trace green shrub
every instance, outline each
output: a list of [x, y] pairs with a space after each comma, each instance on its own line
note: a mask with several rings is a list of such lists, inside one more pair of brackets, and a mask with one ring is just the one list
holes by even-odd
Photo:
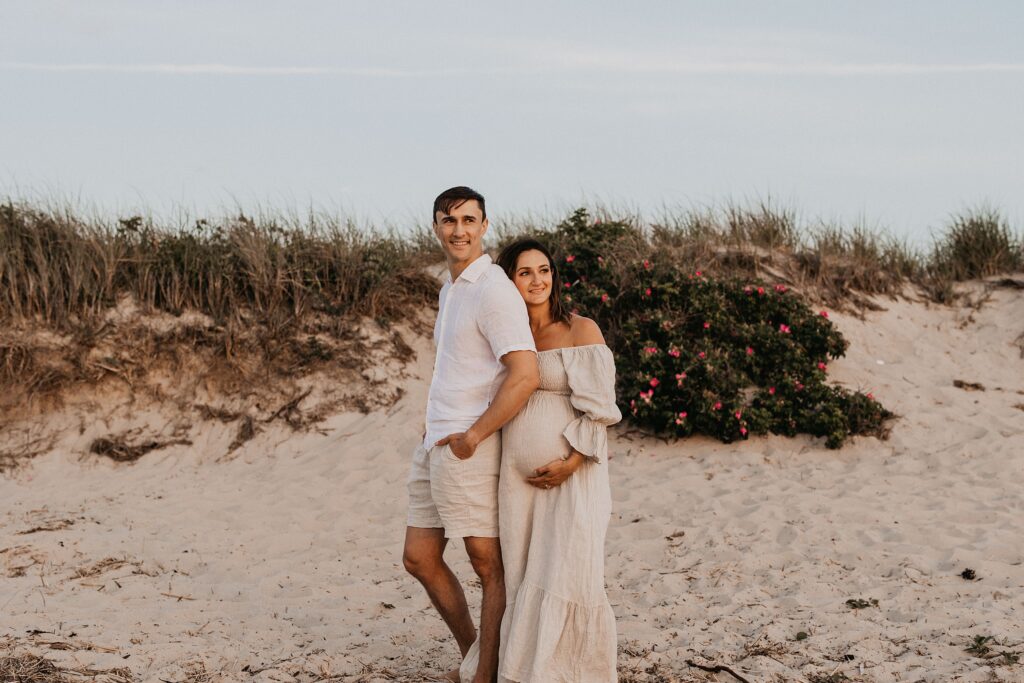
[[617, 357], [620, 408], [640, 427], [661, 434], [679, 436], [703, 433], [727, 442], [769, 432], [787, 435], [806, 433], [825, 438], [827, 447], [837, 448], [853, 434], [884, 435], [884, 421], [893, 416], [871, 396], [827, 384], [827, 363], [845, 353], [848, 343], [828, 319], [827, 311], [815, 311], [784, 285], [734, 278], [709, 278], [702, 272], [680, 270], [674, 260], [653, 249], [640, 229], [622, 221], [593, 221], [580, 209], [545, 237], [555, 247], [564, 276], [566, 301], [579, 312], [596, 318]]

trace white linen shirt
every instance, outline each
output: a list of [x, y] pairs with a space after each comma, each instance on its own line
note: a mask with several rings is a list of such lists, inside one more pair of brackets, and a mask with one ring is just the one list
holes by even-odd
[[431, 447], [438, 440], [450, 434], [465, 431], [486, 411], [508, 372], [500, 360], [507, 352], [527, 350], [536, 352], [525, 303], [519, 292], [500, 267], [493, 263], [489, 255], [485, 254], [474, 260], [453, 283], [450, 274], [439, 295], [439, 310], [434, 329], [435, 364], [427, 401], [425, 447]]

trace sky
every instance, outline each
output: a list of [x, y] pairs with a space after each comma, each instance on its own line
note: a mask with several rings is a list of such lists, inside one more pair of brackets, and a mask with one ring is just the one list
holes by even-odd
[[803, 221], [868, 225], [920, 242], [940, 230], [952, 213], [984, 204], [998, 208], [1018, 227], [1024, 220], [1024, 3], [1011, 1], [679, 1], [587, 2], [319, 1], [0, 0], [0, 198], [60, 200], [105, 213], [219, 214], [239, 208], [295, 211], [311, 208], [346, 213], [367, 224], [426, 224], [435, 194], [450, 186], [468, 184], [486, 195], [492, 221], [521, 216], [556, 217], [584, 203], [646, 214], [766, 200], [795, 210]]

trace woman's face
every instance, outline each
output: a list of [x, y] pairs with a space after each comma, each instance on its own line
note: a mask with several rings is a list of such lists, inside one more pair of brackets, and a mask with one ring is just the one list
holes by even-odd
[[513, 282], [528, 305], [539, 305], [545, 303], [551, 295], [552, 283], [552, 272], [550, 264], [546, 256], [538, 250], [528, 250], [521, 253], [518, 257], [514, 274]]

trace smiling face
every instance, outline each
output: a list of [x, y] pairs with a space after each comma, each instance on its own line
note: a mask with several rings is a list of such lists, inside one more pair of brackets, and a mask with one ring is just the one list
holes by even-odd
[[552, 292], [553, 275], [551, 265], [543, 253], [534, 249], [523, 251], [518, 257], [514, 273], [513, 282], [528, 305], [542, 305], [548, 301]]
[[482, 239], [488, 228], [488, 222], [476, 200], [468, 200], [451, 208], [449, 213], [435, 212], [433, 228], [450, 264], [469, 263], [483, 254]]

